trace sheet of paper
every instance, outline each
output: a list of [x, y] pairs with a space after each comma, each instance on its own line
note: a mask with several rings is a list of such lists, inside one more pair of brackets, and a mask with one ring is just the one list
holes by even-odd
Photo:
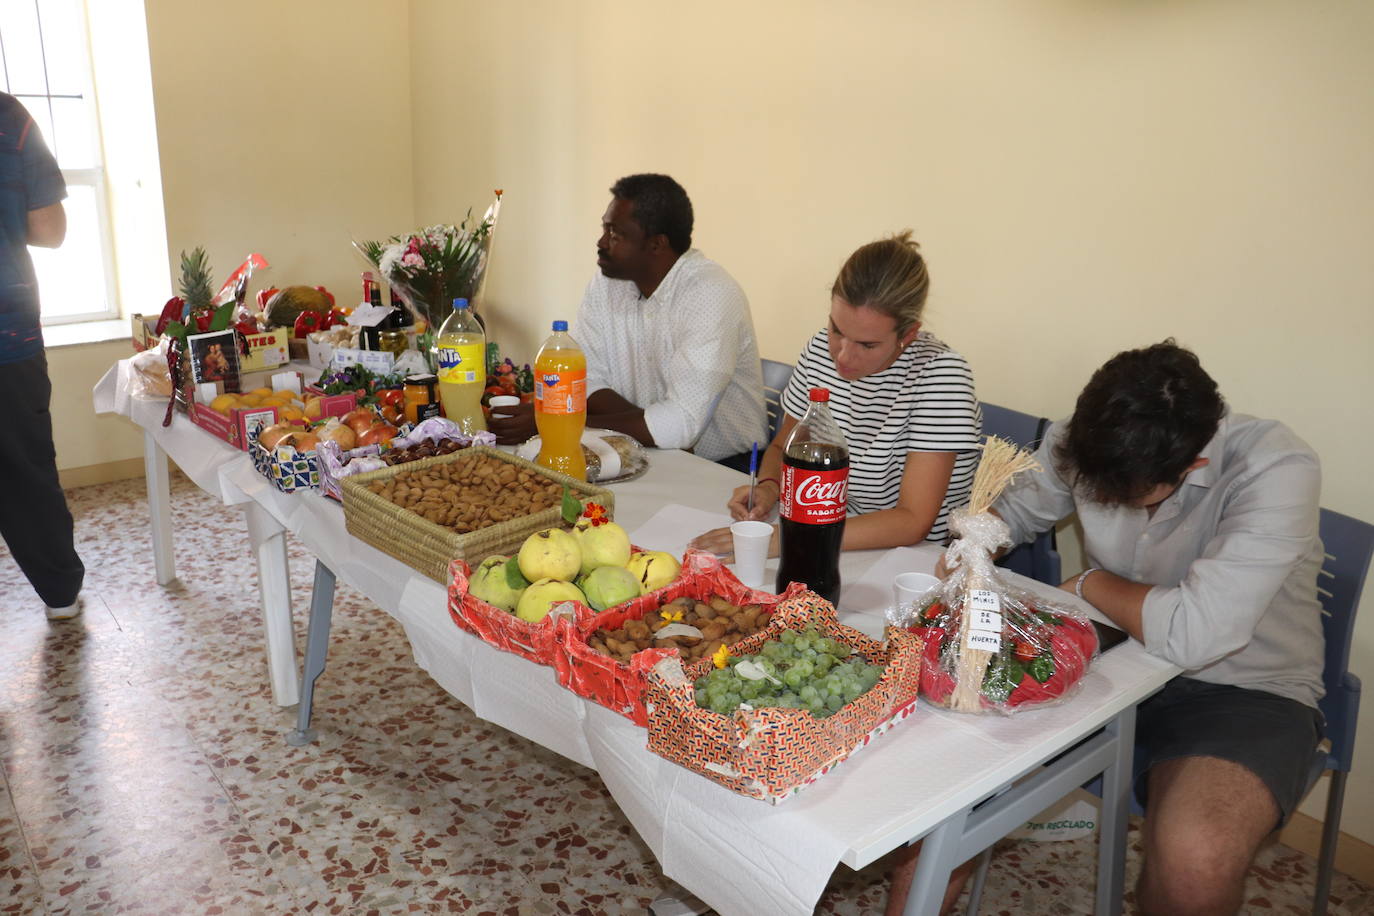
[[682, 555], [690, 541], [698, 535], [714, 528], [729, 526], [732, 520], [725, 512], [711, 512], [675, 504], [666, 504], [643, 524], [629, 532], [631, 543], [644, 548], [663, 551], [678, 557]]

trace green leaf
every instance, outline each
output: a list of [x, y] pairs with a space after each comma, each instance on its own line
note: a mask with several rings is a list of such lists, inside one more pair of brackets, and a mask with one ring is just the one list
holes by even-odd
[[186, 341], [188, 330], [186, 326], [180, 322], [176, 321], [170, 321], [167, 325], [164, 330], [165, 335], [179, 341], [184, 348], [186, 345]]
[[232, 300], [218, 307], [214, 311], [210, 326], [210, 331], [219, 331], [227, 329], [232, 323], [235, 304]]
[[1052, 654], [1047, 651], [1039, 655], [1029, 663], [1028, 669], [1031, 676], [1037, 681], [1042, 684], [1046, 683], [1055, 673], [1055, 664]]
[[513, 590], [521, 590], [528, 587], [531, 583], [525, 578], [519, 567], [518, 561], [518, 557], [511, 557], [504, 565], [504, 570], [507, 586]]
[[574, 524], [582, 513], [583, 507], [580, 501], [573, 495], [569, 486], [564, 484], [561, 509], [563, 520], [570, 525]]

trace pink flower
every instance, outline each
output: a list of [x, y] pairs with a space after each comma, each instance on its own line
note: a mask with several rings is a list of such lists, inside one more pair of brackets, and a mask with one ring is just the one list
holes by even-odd
[[426, 265], [424, 260], [416, 251], [409, 251], [402, 257], [401, 262], [403, 266], [410, 268], [424, 269]]

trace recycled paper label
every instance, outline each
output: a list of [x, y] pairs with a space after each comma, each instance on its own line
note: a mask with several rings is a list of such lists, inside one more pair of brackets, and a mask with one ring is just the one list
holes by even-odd
[[969, 596], [969, 630], [968, 643], [970, 647], [990, 651], [996, 651], [1001, 648], [1002, 618], [1000, 611], [1000, 601], [996, 592], [985, 589], [972, 589]]
[[988, 589], [971, 589], [969, 601], [970, 607], [973, 611], [986, 611], [1000, 614], [1000, 599], [996, 592]]

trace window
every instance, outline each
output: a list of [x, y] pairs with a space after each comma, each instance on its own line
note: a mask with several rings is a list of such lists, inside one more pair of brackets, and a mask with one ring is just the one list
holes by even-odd
[[64, 244], [56, 249], [30, 248], [38, 276], [44, 325], [118, 317], [119, 311], [115, 291], [113, 250], [105, 170], [89, 58], [83, 0], [4, 0], [0, 5], [0, 88], [19, 99], [30, 113], [61, 168], [69, 194], [64, 204], [69, 224]]

